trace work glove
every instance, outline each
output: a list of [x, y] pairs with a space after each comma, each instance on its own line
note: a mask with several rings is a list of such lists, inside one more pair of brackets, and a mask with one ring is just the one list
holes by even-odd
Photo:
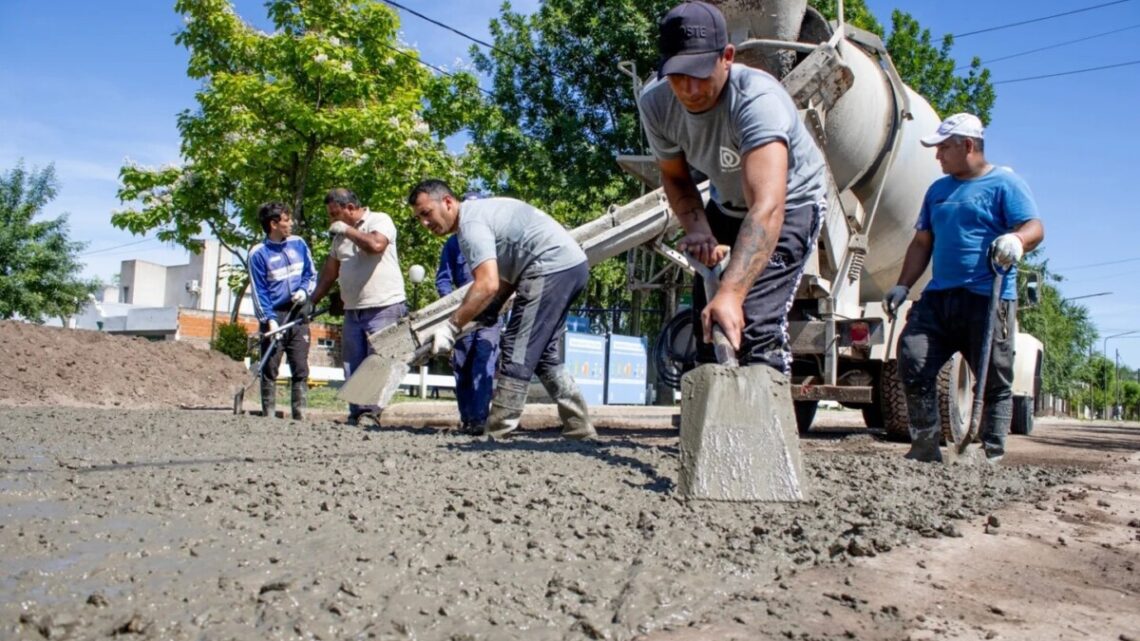
[[300, 305], [304, 303], [308, 300], [309, 296], [308, 292], [303, 289], [297, 289], [291, 296], [291, 300], [294, 306]]
[[996, 238], [992, 244], [992, 250], [994, 259], [1002, 268], [1007, 268], [1017, 263], [1021, 258], [1024, 251], [1022, 242], [1019, 236], [1013, 233], [1007, 233]]
[[889, 290], [885, 295], [883, 300], [883, 304], [889, 315], [893, 318], [899, 308], [905, 301], [909, 293], [909, 287], [901, 285], [896, 285]]
[[278, 322], [274, 319], [270, 319], [268, 322], [268, 329], [267, 334], [274, 332], [278, 330], [279, 326]]
[[349, 224], [339, 220], [332, 223], [329, 228], [330, 233], [338, 235], [342, 235], [346, 233], [349, 228]]
[[455, 338], [460, 329], [451, 321], [449, 320], [435, 331], [432, 336], [432, 348], [431, 352], [433, 356], [445, 355], [450, 353], [455, 343]]

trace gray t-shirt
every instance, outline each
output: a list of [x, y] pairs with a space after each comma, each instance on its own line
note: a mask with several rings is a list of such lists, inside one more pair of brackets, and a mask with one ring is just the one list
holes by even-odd
[[689, 113], [676, 98], [666, 78], [655, 80], [645, 87], [639, 100], [642, 124], [655, 156], [661, 159], [675, 158], [683, 153], [688, 164], [711, 178], [713, 198], [727, 215], [742, 218], [747, 211], [742, 175], [742, 156], [755, 148], [777, 140], [783, 141], [788, 149], [788, 170], [786, 204], [787, 210], [823, 200], [826, 194], [825, 165], [820, 151], [799, 117], [794, 103], [782, 85], [768, 73], [735, 63], [720, 99], [715, 107], [702, 113]]
[[509, 198], [488, 198], [461, 202], [458, 233], [460, 248], [473, 272], [481, 263], [496, 258], [500, 279], [516, 285], [522, 279], [554, 273], [573, 267], [587, 260], [585, 253], [561, 225], [544, 212], [524, 202]]

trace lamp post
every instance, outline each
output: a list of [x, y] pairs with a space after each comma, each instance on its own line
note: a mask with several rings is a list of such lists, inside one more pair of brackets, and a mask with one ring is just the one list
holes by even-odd
[[[1102, 351], [1102, 355], [1107, 361], [1107, 343], [1110, 339], [1128, 336], [1140, 332], [1140, 330], [1132, 330], [1119, 333], [1107, 337], [1103, 340]], [[1108, 411], [1108, 369], [1107, 366], [1104, 375], [1104, 389], [1105, 399], [1103, 404], [1104, 410], [1103, 416], [1107, 420], [1109, 416]], [[1114, 376], [1115, 379], [1115, 371]]]
[[418, 310], [418, 290], [425, 277], [425, 269], [422, 265], [414, 264], [408, 269], [408, 276], [413, 285], [413, 296], [412, 307], [413, 311]]

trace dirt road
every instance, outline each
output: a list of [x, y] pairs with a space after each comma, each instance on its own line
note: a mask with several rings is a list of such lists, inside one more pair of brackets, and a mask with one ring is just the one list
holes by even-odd
[[[11, 408], [0, 411], [0, 639], [104, 638], [122, 634], [155, 639], [706, 639], [1140, 639], [1140, 425], [1040, 422], [1033, 438], [1014, 438], [1006, 465], [998, 469], [914, 464], [901, 458], [904, 447], [853, 428], [856, 413], [820, 413], [824, 430], [802, 441], [812, 498], [799, 506], [686, 503], [674, 498], [678, 451], [669, 416], [647, 407], [599, 416], [605, 443], [592, 445], [565, 443], [551, 431], [530, 431], [506, 444], [483, 443], [440, 430], [440, 406], [407, 405], [389, 412], [384, 430], [366, 431], [321, 420], [297, 423], [202, 411]], [[530, 425], [553, 422], [550, 408], [530, 413]]]

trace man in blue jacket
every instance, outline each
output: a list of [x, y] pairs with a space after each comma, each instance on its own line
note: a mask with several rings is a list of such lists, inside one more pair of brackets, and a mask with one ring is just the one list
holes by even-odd
[[[289, 208], [280, 202], [268, 202], [259, 208], [258, 217], [267, 238], [249, 251], [248, 265], [255, 312], [263, 336], [277, 330], [280, 325], [303, 316], [315, 284], [315, 272], [310, 250], [304, 240], [291, 234], [293, 224]], [[277, 341], [279, 347], [268, 359], [261, 373], [261, 395], [263, 416], [275, 417], [276, 383], [282, 351], [286, 356], [291, 372], [291, 410], [293, 419], [301, 420], [306, 404], [310, 335], [308, 325], [303, 323], [284, 331]], [[262, 338], [260, 347], [263, 355], [273, 342], [270, 338]]]
[[[498, 357], [501, 323], [474, 331], [456, 341], [450, 358], [456, 383], [456, 393], [461, 422], [460, 432], [471, 435], [482, 435], [486, 424], [493, 390], [494, 374]], [[451, 235], [443, 246], [435, 280], [438, 293], [442, 297], [472, 281], [471, 271], [460, 249], [458, 235]], [[472, 200], [475, 196], [468, 196], [466, 200]]]

